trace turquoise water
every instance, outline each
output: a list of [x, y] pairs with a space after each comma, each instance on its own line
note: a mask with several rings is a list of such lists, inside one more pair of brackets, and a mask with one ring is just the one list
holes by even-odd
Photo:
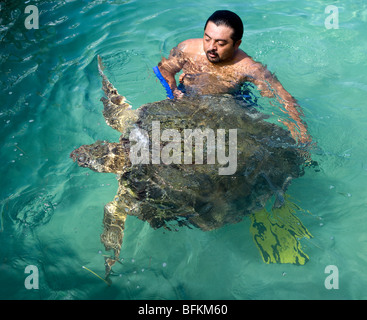
[[[367, 50], [367, 4], [362, 1], [271, 1], [267, 0], [231, 1], [143, 1], [75, 1], [9, 1], [1, 3], [1, 94], [1, 176], [3, 182], [0, 191], [0, 299], [367, 299], [367, 235], [366, 231], [367, 199], [367, 139], [366, 124], [367, 65], [365, 54]], [[114, 267], [115, 274], [110, 287], [82, 266], [103, 277], [105, 252], [99, 238], [102, 231], [103, 206], [114, 198], [117, 188], [117, 180], [113, 174], [100, 174], [76, 166], [69, 157], [71, 151], [83, 144], [90, 144], [99, 139], [118, 141], [119, 134], [105, 124], [101, 111], [101, 80], [98, 74], [96, 57], [99, 53], [104, 59], [107, 73], [116, 87], [135, 106], [165, 98], [164, 91], [151, 70], [178, 43], [188, 38], [201, 37], [206, 19], [215, 9], [230, 9], [243, 17], [245, 33], [241, 48], [274, 72], [287, 90], [297, 98], [304, 111], [310, 134], [319, 147], [313, 151], [313, 159], [319, 162], [319, 168], [308, 168], [304, 176], [294, 181], [288, 191], [302, 208], [311, 212], [297, 215], [314, 237], [300, 240], [310, 260], [305, 266], [264, 264], [250, 234], [250, 219], [209, 233], [183, 227], [177, 233], [151, 229], [147, 224], [133, 217], [127, 218], [121, 263]], [[36, 4], [39, 10], [39, 29], [26, 30], [24, 9], [27, 4]], [[327, 29], [324, 24], [326, 17], [325, 9], [331, 3], [339, 8], [339, 29]], [[24, 283], [27, 276], [25, 267], [35, 265], [39, 272], [39, 289], [27, 289]], [[327, 289], [324, 283], [327, 276], [325, 267], [335, 265], [339, 272], [339, 289]], [[266, 98], [260, 101], [264, 110], [279, 114]]]

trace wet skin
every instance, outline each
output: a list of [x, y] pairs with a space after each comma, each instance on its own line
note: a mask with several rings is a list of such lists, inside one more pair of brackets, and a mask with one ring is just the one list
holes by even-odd
[[287, 126], [295, 139], [302, 143], [307, 143], [311, 142], [311, 138], [308, 133], [306, 125], [301, 118], [303, 115], [296, 100], [288, 93], [276, 77], [264, 66], [260, 63], [254, 60], [242, 50], [239, 48], [241, 40], [234, 42], [231, 37], [233, 30], [229, 27], [222, 25], [217, 26], [216, 24], [210, 21], [204, 31], [203, 38], [185, 40], [172, 49], [168, 58], [163, 58], [158, 66], [163, 76], [167, 81], [171, 88], [176, 98], [180, 98], [184, 94], [177, 87], [175, 76], [178, 72], [183, 71], [179, 79], [180, 82], [184, 84], [187, 92], [193, 94], [205, 94], [230, 93], [239, 89], [244, 82], [251, 82], [256, 85], [262, 96], [269, 97], [276, 97], [294, 121], [281, 120]]

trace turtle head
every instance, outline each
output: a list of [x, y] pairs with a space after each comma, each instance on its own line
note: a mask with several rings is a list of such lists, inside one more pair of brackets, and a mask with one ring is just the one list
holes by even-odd
[[91, 147], [94, 145], [84, 145], [80, 147], [71, 152], [70, 157], [74, 160], [72, 161], [77, 162], [78, 166], [83, 167], [87, 167], [95, 171], [99, 171], [94, 168], [94, 165], [96, 160], [96, 156], [95, 152], [95, 148]]
[[71, 152], [70, 157], [81, 167], [86, 167], [94, 171], [101, 172], [113, 172], [117, 173], [122, 171], [124, 166], [126, 163], [126, 156], [122, 144], [118, 143], [110, 143], [103, 141], [98, 141], [91, 145], [84, 145], [78, 148]]

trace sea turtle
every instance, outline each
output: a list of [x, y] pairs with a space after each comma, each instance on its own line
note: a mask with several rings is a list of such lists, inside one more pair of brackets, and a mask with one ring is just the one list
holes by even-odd
[[70, 156], [80, 167], [87, 167], [98, 172], [116, 172], [119, 183], [118, 191], [113, 201], [106, 204], [104, 210], [104, 230], [100, 238], [107, 250], [114, 249], [114, 256], [106, 258], [106, 276], [110, 275], [111, 267], [119, 257], [121, 248], [126, 217], [131, 215], [149, 223], [153, 228], [165, 227], [169, 229], [174, 224], [198, 227], [203, 230], [213, 230], [229, 223], [237, 223], [246, 215], [262, 210], [269, 199], [273, 199], [274, 206], [280, 208], [284, 203], [284, 193], [292, 179], [302, 175], [304, 159], [298, 151], [297, 144], [288, 131], [275, 124], [265, 121], [267, 117], [243, 100], [230, 95], [200, 95], [186, 96], [180, 99], [170, 99], [146, 104], [134, 110], [124, 97], [120, 95], [104, 74], [100, 58], [98, 57], [99, 71], [102, 77], [102, 88], [106, 96], [101, 98], [104, 106], [103, 115], [107, 124], [121, 133], [120, 142], [98, 141], [90, 145], [83, 145], [72, 152]]

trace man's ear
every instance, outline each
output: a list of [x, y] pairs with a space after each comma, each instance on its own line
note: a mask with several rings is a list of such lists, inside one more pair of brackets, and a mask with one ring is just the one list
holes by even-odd
[[238, 49], [240, 45], [242, 42], [242, 40], [238, 40], [234, 45], [235, 49]]

